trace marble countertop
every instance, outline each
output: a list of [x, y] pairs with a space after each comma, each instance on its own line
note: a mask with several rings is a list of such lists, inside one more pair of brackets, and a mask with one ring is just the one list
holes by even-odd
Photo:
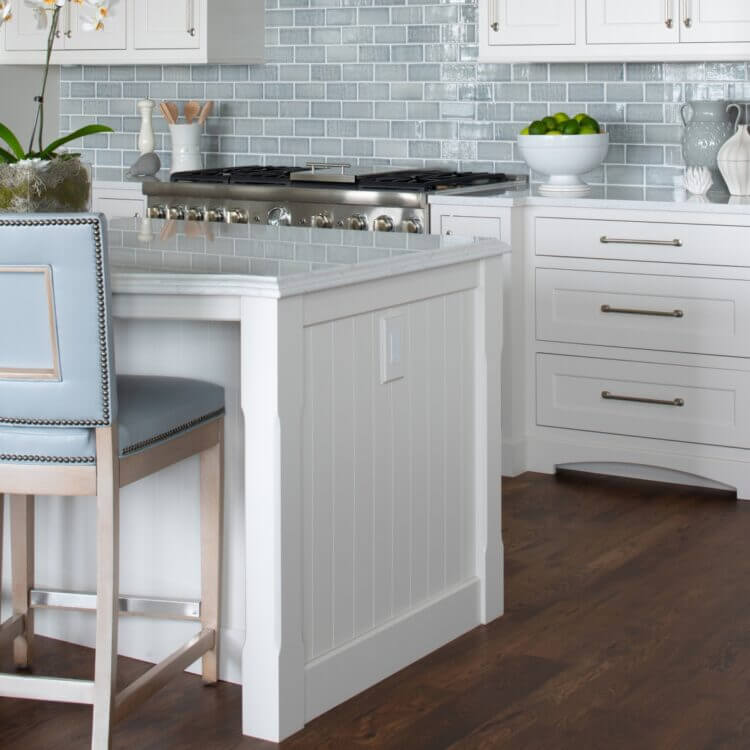
[[222, 294], [248, 294], [282, 297], [491, 257], [511, 251], [508, 246], [495, 240], [477, 241], [467, 238], [401, 233], [385, 233], [257, 225], [233, 225], [123, 218], [109, 221], [109, 249], [113, 288], [115, 292]]
[[441, 192], [430, 196], [430, 204], [470, 205], [477, 206], [543, 206], [563, 208], [605, 208], [631, 210], [659, 210], [750, 215], [750, 197], [737, 197], [722, 193], [711, 192], [706, 196], [694, 196], [684, 191], [676, 191], [669, 187], [648, 186], [644, 187], [612, 186], [592, 186], [591, 192], [584, 196], [548, 196], [539, 193], [539, 186], [534, 184], [528, 189], [502, 189], [485, 187], [474, 190], [468, 189]]

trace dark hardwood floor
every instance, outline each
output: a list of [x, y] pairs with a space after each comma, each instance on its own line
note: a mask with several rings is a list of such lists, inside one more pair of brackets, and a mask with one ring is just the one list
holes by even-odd
[[[572, 474], [550, 477], [528, 474], [504, 483], [504, 534], [506, 558], [506, 615], [494, 624], [473, 631], [315, 721], [281, 746], [284, 750], [374, 748], [380, 750], [459, 749], [506, 750], [742, 750], [750, 746], [750, 505], [737, 504], [729, 493]], [[184, 675], [116, 729], [114, 747], [136, 750], [259, 750], [278, 746], [241, 737], [239, 687], [226, 684], [204, 690], [196, 677]], [[87, 749], [91, 709], [0, 699], [0, 746], [1, 750]], [[78, 676], [92, 675], [92, 652], [40, 638], [37, 661], [47, 674]], [[122, 676], [128, 681], [146, 669], [142, 663], [121, 659]], [[0, 667], [9, 669], [9, 659], [4, 655]]]

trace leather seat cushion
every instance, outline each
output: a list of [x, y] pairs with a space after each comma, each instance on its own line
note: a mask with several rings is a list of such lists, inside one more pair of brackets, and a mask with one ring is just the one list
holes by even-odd
[[[200, 380], [168, 377], [124, 375], [117, 377], [119, 411], [117, 416], [120, 456], [129, 455], [169, 439], [219, 417], [224, 413], [224, 388], [218, 385]], [[14, 461], [28, 463], [95, 463], [95, 432], [85, 428], [50, 428], [3, 426], [0, 430], [0, 461]]]

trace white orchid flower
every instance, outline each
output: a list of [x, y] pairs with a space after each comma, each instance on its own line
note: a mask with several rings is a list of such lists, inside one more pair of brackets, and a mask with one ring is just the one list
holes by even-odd
[[[89, 6], [83, 13], [83, 17], [82, 28], [86, 31], [101, 31], [104, 27], [104, 22], [109, 14], [109, 0], [85, 0], [85, 4]], [[75, 0], [80, 3], [81, 0]]]
[[0, 0], [0, 26], [12, 19], [12, 6], [10, 2], [5, 2]]
[[25, 5], [33, 9], [35, 13], [37, 22], [37, 29], [43, 29], [47, 27], [47, 12], [55, 10], [55, 8], [63, 8], [68, 0], [25, 0]]

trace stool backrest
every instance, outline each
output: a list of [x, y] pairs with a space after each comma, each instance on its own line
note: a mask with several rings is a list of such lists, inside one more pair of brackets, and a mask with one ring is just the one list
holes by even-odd
[[98, 427], [110, 425], [116, 419], [116, 385], [112, 342], [106, 228], [103, 215], [67, 214], [24, 215], [2, 214], [0, 218], [0, 426]]

